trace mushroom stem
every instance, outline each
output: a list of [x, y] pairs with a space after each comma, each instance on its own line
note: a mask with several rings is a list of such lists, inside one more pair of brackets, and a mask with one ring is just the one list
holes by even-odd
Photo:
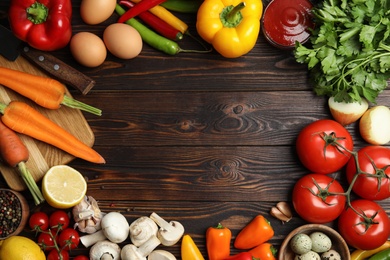
[[156, 235], [152, 235], [147, 241], [140, 246], [139, 246], [137, 250], [140, 255], [144, 257], [148, 256], [157, 246], [161, 244], [161, 242], [157, 237]]
[[154, 212], [150, 215], [150, 217], [151, 219], [156, 222], [158, 226], [167, 231], [172, 232], [175, 230], [175, 227], [165, 220], [158, 215]]
[[92, 234], [81, 236], [80, 239], [81, 243], [87, 248], [95, 244], [100, 241], [106, 240], [107, 239], [102, 230], [100, 230]]

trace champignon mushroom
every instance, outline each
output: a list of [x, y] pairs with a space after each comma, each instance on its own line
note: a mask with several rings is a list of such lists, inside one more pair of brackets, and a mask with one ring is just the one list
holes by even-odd
[[152, 235], [148, 240], [138, 247], [137, 247], [133, 244], [128, 244], [123, 247], [121, 251], [121, 259], [124, 260], [146, 260], [146, 257], [162, 242], [155, 236], [157, 235]]
[[171, 253], [165, 250], [155, 250], [149, 254], [148, 259], [149, 260], [176, 260], [176, 257]]
[[120, 254], [121, 250], [119, 246], [117, 244], [107, 240], [103, 240], [105, 241], [100, 241], [94, 244], [91, 248], [89, 253], [90, 259], [91, 260], [120, 260]]
[[182, 224], [177, 221], [170, 221], [169, 223], [162, 218], [160, 216], [153, 212], [150, 216], [151, 219], [155, 221], [160, 228], [157, 235], [163, 245], [167, 246], [171, 246], [177, 243], [183, 235], [184, 233], [184, 228]]
[[153, 220], [146, 216], [144, 216], [137, 219], [131, 223], [129, 228], [130, 238], [132, 242], [135, 246], [139, 246], [147, 241], [150, 237], [154, 235], [157, 236], [158, 227], [156, 223]]
[[103, 217], [101, 221], [101, 227], [102, 229], [92, 234], [80, 237], [80, 241], [85, 247], [89, 247], [99, 241], [105, 240], [107, 239], [115, 243], [120, 243], [126, 240], [129, 234], [129, 225], [126, 218], [121, 213], [115, 212], [110, 212]]

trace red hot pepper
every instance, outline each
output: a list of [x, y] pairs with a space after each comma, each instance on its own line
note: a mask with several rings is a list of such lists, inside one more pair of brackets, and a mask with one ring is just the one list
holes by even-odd
[[51, 51], [63, 48], [69, 43], [72, 35], [71, 19], [72, 13], [72, 6], [70, 0], [11, 0], [9, 11], [9, 18], [11, 29], [16, 37], [26, 42], [33, 47], [45, 51]]
[[143, 0], [135, 5], [134, 7], [130, 9], [126, 12], [119, 18], [118, 23], [123, 23], [132, 18], [133, 18], [143, 12], [147, 11], [153, 7], [162, 3], [166, 1], [167, 0]]

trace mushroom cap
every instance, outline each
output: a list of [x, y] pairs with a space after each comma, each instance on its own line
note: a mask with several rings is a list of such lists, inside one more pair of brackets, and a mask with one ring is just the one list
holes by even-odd
[[129, 224], [126, 219], [125, 216], [120, 213], [116, 212], [108, 212], [103, 218], [101, 222], [102, 231], [109, 241], [116, 243], [120, 243], [126, 240], [129, 234]]
[[151, 236], [156, 235], [157, 235], [158, 227], [156, 223], [150, 218], [146, 216], [142, 216], [131, 223], [129, 229], [130, 234], [130, 238], [132, 242], [135, 246], [139, 246], [148, 240]]
[[91, 248], [89, 253], [90, 259], [91, 260], [99, 260], [103, 258], [101, 257], [105, 254], [111, 255], [113, 260], [121, 260], [120, 256], [121, 250], [119, 246], [117, 244], [107, 240], [103, 240], [105, 241], [100, 241], [94, 244]]

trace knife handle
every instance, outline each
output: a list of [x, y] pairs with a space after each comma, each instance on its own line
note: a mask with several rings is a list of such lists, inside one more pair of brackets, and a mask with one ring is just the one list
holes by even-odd
[[69, 85], [77, 89], [84, 95], [85, 95], [92, 89], [95, 84], [94, 80], [72, 67], [50, 54], [27, 46], [25, 46], [21, 52], [22, 55], [30, 61], [58, 80], [65, 84]]

